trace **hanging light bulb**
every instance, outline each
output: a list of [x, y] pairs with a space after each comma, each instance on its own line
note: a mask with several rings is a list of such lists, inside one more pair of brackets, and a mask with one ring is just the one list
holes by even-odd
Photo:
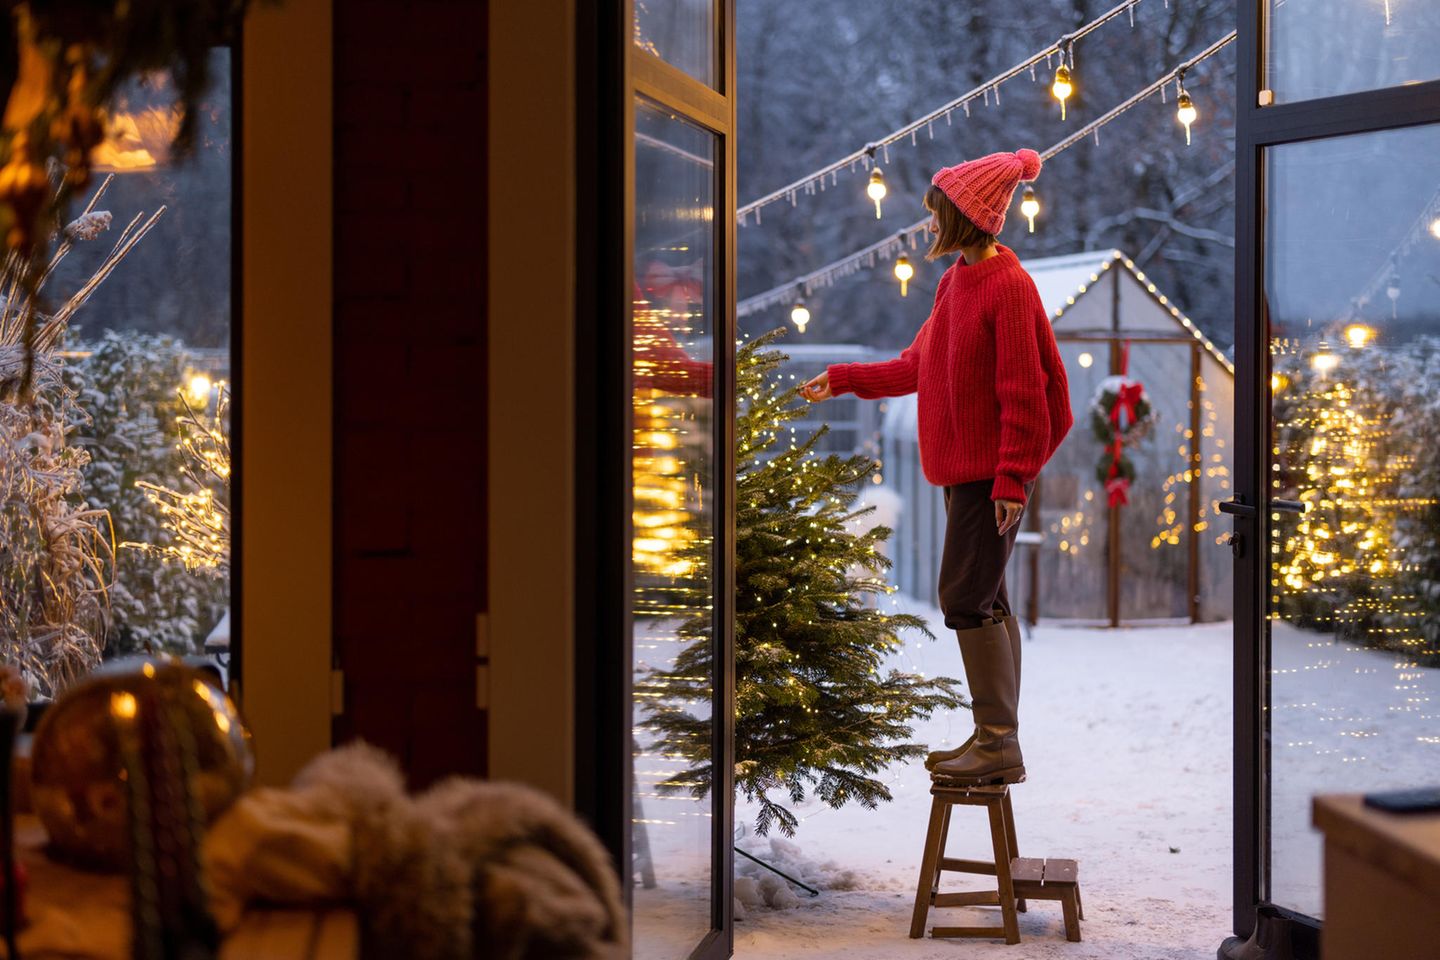
[[908, 296], [908, 281], [914, 276], [914, 269], [908, 260], [908, 257], [902, 253], [896, 260], [894, 268], [894, 274], [900, 280], [902, 297]]
[[1319, 349], [1311, 359], [1311, 367], [1319, 373], [1326, 373], [1338, 367], [1340, 360], [1338, 355], [1330, 351], [1328, 343], [1322, 340], [1319, 345]]
[[881, 200], [887, 195], [887, 189], [882, 172], [878, 166], [872, 169], [866, 189], [867, 194], [875, 203], [876, 215], [877, 219], [881, 219]]
[[1040, 211], [1040, 205], [1032, 188], [1027, 186], [1024, 191], [1020, 208], [1021, 212], [1028, 220], [1030, 233], [1034, 233], [1034, 218]]
[[1060, 101], [1062, 109], [1062, 121], [1066, 119], [1066, 102], [1074, 89], [1070, 70], [1064, 62], [1064, 57], [1062, 53], [1062, 61], [1057, 70], [1051, 90], [1053, 96]]
[[1198, 117], [1198, 113], [1188, 93], [1182, 89], [1178, 101], [1177, 118], [1185, 127], [1187, 145], [1191, 144], [1191, 124], [1195, 122]]
[[1375, 329], [1365, 324], [1356, 323], [1348, 326], [1344, 329], [1344, 334], [1351, 347], [1358, 349], [1364, 347], [1375, 335]]
[[811, 314], [803, 301], [797, 301], [792, 309], [790, 317], [800, 333], [804, 333], [807, 325], [811, 318]]

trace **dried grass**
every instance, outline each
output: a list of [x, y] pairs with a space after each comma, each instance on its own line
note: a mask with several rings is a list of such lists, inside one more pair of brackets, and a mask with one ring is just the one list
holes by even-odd
[[[41, 696], [52, 696], [100, 662], [108, 612], [107, 595], [115, 570], [115, 544], [108, 511], [88, 507], [82, 494], [82, 472], [89, 459], [86, 451], [66, 444], [70, 426], [86, 418], [73, 393], [62, 382], [57, 351], [68, 323], [105, 279], [164, 214], [163, 206], [147, 219], [137, 215], [121, 233], [112, 250], [87, 281], [52, 312], [44, 312], [39, 302], [44, 283], [76, 243], [95, 236], [110, 222], [93, 209], [113, 178], [107, 178], [97, 189], [79, 218], [56, 237], [58, 244], [34, 294], [27, 297], [20, 274], [23, 264], [12, 255], [0, 273], [0, 661], [18, 664]], [[33, 371], [28, 394], [20, 391], [28, 361], [27, 330], [33, 347]]]

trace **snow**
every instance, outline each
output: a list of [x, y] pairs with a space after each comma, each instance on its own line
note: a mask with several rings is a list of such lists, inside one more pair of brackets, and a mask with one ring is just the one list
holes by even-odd
[[[1040, 901], [1019, 918], [1022, 944], [1005, 949], [1006, 957], [1162, 960], [1211, 956], [1231, 930], [1232, 850], [1232, 627], [1231, 623], [1111, 630], [1040, 625], [1023, 644], [1022, 736], [1029, 779], [1012, 790], [1021, 855], [1079, 859], [1086, 916], [1081, 944], [1065, 942], [1059, 904]], [[752, 807], [736, 807], [737, 845], [821, 891], [815, 898], [738, 856], [735, 955], [739, 960], [948, 958], [991, 947], [990, 941], [909, 940], [908, 931], [929, 804], [928, 775], [918, 762], [888, 772], [894, 801], [874, 811], [802, 803], [796, 837], [754, 837]], [[1394, 655], [1350, 647], [1277, 623], [1274, 627], [1275, 771], [1274, 863], [1277, 900], [1318, 912], [1321, 844], [1309, 823], [1309, 796], [1317, 790], [1358, 790], [1418, 784], [1434, 778], [1440, 730], [1432, 705], [1440, 702], [1440, 671], [1409, 670]], [[681, 832], [650, 831], [658, 886], [635, 891], [635, 957], [656, 959], [684, 955], [706, 928], [708, 849], [699, 840], [705, 805], [689, 798], [664, 802], [693, 816], [666, 816]], [[894, 665], [920, 673], [964, 676], [952, 638], [910, 638]], [[982, 809], [955, 809], [948, 854], [990, 859], [988, 829]], [[953, 745], [969, 734], [969, 714], [934, 716], [915, 736], [935, 747]], [[932, 908], [928, 925], [992, 925], [994, 908]], [[980, 889], [985, 878], [945, 874], [941, 890]], [[896, 596], [885, 601], [940, 622], [939, 611]], [[657, 770], [647, 753], [636, 769]]]

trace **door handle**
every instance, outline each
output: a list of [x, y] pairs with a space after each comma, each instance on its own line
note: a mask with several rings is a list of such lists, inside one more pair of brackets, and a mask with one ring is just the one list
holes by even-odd
[[1220, 512], [1240, 518], [1255, 518], [1257, 509], [1252, 505], [1244, 503], [1242, 498], [1237, 497], [1227, 501], [1222, 501], [1217, 504]]
[[[1231, 500], [1218, 502], [1220, 512], [1240, 518], [1254, 518], [1257, 514], [1256, 508], [1237, 497]], [[1278, 499], [1271, 499], [1268, 504], [1269, 508], [1274, 511], [1304, 514], [1308, 508], [1308, 504], [1302, 501]]]

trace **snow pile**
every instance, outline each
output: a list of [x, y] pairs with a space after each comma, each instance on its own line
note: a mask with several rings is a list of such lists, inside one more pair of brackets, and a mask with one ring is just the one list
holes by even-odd
[[768, 865], [771, 869], [743, 856], [736, 856], [735, 897], [748, 910], [763, 906], [773, 909], [792, 909], [800, 906], [801, 898], [811, 896], [807, 891], [792, 885], [778, 874], [783, 874], [822, 892], [850, 891], [861, 888], [861, 876], [855, 869], [831, 859], [817, 861], [806, 854], [798, 844], [778, 837], [762, 838], [750, 835], [748, 828], [742, 824], [736, 847]]

